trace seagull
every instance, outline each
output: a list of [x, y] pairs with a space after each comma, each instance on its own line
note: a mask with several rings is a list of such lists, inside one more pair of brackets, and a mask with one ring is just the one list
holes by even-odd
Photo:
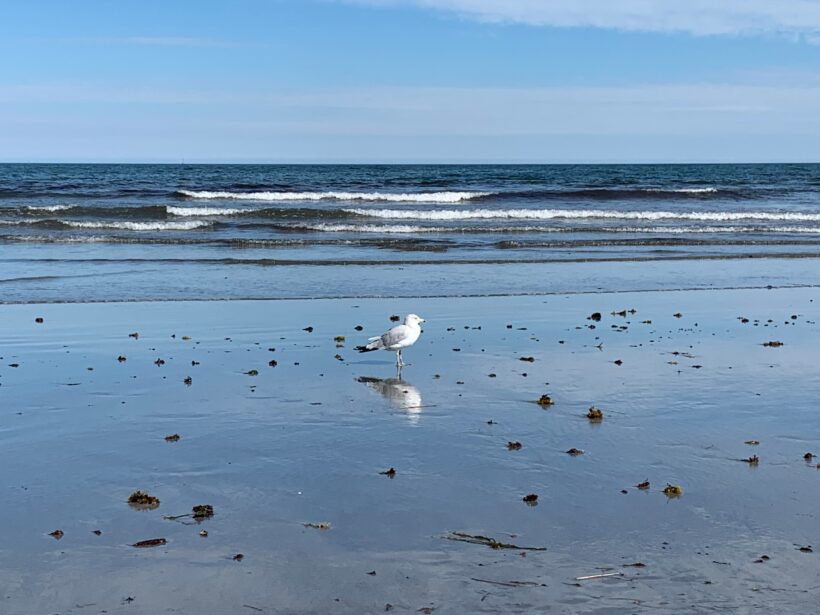
[[396, 351], [397, 363], [397, 367], [400, 368], [404, 366], [401, 354], [403, 349], [413, 345], [417, 340], [421, 333], [420, 324], [426, 321], [424, 319], [414, 314], [408, 314], [404, 320], [404, 324], [396, 326], [380, 336], [369, 338], [369, 342], [367, 345], [355, 347], [361, 353], [382, 349], [389, 351]]

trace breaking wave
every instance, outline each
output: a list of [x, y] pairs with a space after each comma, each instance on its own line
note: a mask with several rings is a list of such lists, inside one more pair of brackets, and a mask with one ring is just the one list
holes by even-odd
[[558, 219], [596, 219], [709, 221], [713, 222], [747, 220], [804, 222], [809, 221], [820, 222], [820, 213], [780, 212], [686, 212], [650, 211], [581, 210], [553, 209], [519, 209], [427, 210], [423, 211], [411, 210], [350, 208], [343, 210], [349, 213], [362, 216], [386, 219], [443, 221], [450, 220], [497, 219], [545, 220]]
[[227, 199], [269, 201], [317, 201], [324, 200], [357, 201], [406, 202], [431, 203], [454, 203], [489, 196], [494, 193], [488, 192], [470, 192], [460, 191], [401, 193], [365, 192], [339, 192], [335, 191], [319, 192], [314, 191], [306, 192], [272, 192], [268, 191], [258, 192], [200, 191], [181, 190], [176, 193], [185, 197], [201, 199]]
[[205, 221], [187, 221], [153, 222], [113, 221], [87, 222], [88, 221], [70, 221], [60, 220], [59, 223], [68, 227], [84, 229], [114, 229], [140, 231], [160, 231], [169, 230], [173, 231], [188, 230], [192, 230], [209, 227], [212, 223]]

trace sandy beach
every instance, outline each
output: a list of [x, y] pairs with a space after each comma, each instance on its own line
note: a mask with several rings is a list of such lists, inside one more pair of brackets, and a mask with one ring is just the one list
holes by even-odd
[[[816, 365], [818, 293], [810, 288], [482, 298], [2, 305], [0, 385], [0, 464], [4, 469], [0, 571], [1, 613], [230, 613], [527, 612], [535, 609], [561, 613], [803, 612], [818, 598], [818, 463], [820, 428], [815, 416], [820, 380]], [[397, 381], [392, 353], [357, 354], [352, 347], [392, 325], [388, 317], [413, 311], [427, 318], [420, 341], [404, 355], [408, 364]], [[160, 499], [157, 508], [135, 509], [126, 500], [137, 489]], [[205, 503], [213, 506], [213, 517], [168, 519]], [[162, 538], [164, 545], [135, 549], [139, 541]], [[586, 418], [593, 404], [604, 413], [600, 422]], [[682, 495], [665, 495], [666, 484], [681, 486]], [[534, 403], [545, 393], [554, 405]], [[534, 507], [521, 499], [537, 494]]]

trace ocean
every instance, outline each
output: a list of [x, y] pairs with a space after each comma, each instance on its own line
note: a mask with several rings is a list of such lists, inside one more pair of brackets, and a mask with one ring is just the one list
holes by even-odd
[[820, 284], [815, 258], [820, 257], [820, 164], [716, 165], [239, 165], [0, 164], [0, 303], [213, 299], [479, 295], [781, 285]]

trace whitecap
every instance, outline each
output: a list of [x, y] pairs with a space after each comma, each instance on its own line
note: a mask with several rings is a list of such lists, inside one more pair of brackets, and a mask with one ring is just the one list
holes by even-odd
[[207, 199], [226, 199], [272, 201], [314, 201], [325, 200], [358, 201], [408, 202], [429, 203], [454, 203], [489, 196], [494, 193], [486, 192], [446, 191], [442, 192], [410, 193], [354, 192], [339, 192], [335, 191], [317, 192], [239, 192], [217, 191], [198, 191], [180, 190], [179, 194], [192, 198]]

